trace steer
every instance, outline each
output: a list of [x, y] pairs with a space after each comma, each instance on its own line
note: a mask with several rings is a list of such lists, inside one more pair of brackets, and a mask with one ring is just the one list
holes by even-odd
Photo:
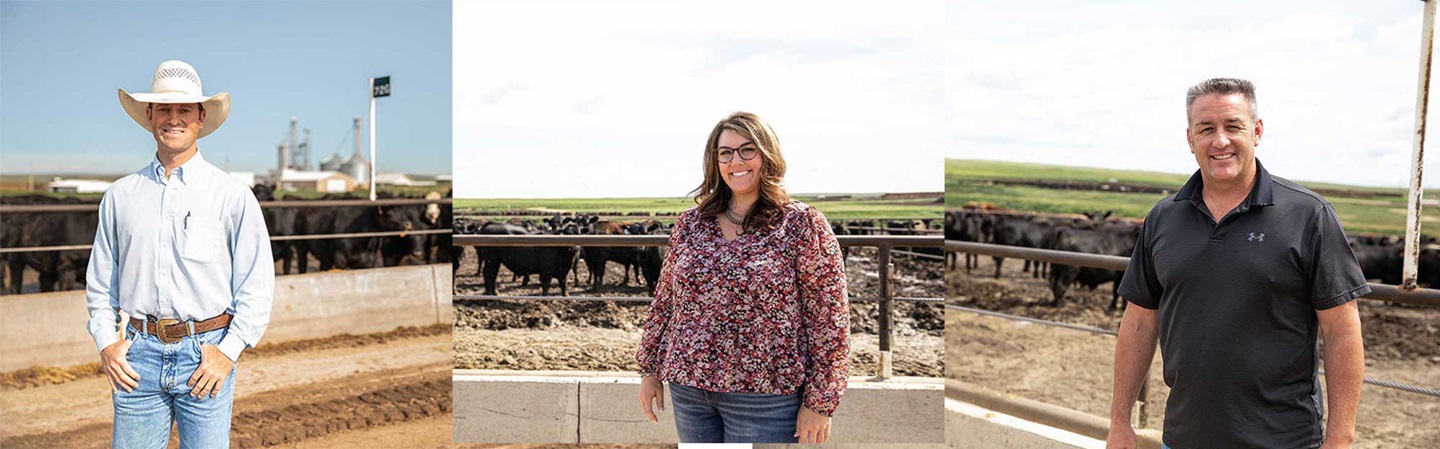
[[[477, 248], [477, 255], [484, 263], [485, 295], [496, 295], [496, 280], [499, 269], [502, 265], [516, 275], [523, 276], [539, 274], [542, 295], [547, 295], [551, 279], [558, 279], [561, 296], [568, 296], [568, 288], [565, 281], [577, 255], [576, 247], [571, 246], [541, 246], [537, 247], [491, 247]], [[479, 233], [483, 235], [531, 235], [523, 227], [500, 223], [489, 223], [482, 227]]]
[[[297, 208], [288, 207], [268, 207], [263, 210], [263, 215], [270, 237], [296, 235]], [[272, 255], [275, 261], [282, 261], [282, 273], [287, 275], [291, 273], [294, 256], [291, 251], [294, 246], [290, 241], [271, 239]], [[252, 189], [258, 202], [276, 201], [275, 187], [267, 184], [257, 184]], [[303, 267], [300, 272], [304, 272]]]
[[[1140, 229], [1138, 225], [1127, 222], [1080, 222], [1067, 225], [1057, 225], [1045, 243], [1046, 248], [1061, 251], [1120, 256], [1129, 256], [1133, 252]], [[1092, 290], [1107, 282], [1112, 282], [1112, 299], [1110, 311], [1124, 306], [1118, 295], [1118, 287], [1124, 271], [1112, 270], [1056, 264], [1052, 264], [1049, 275], [1050, 284], [1054, 298], [1053, 304], [1058, 307], [1062, 305], [1066, 291], [1071, 283], [1079, 283]]]

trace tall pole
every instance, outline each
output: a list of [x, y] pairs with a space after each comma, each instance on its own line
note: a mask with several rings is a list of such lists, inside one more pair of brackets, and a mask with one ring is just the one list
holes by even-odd
[[1426, 0], [1424, 6], [1424, 13], [1422, 23], [1420, 72], [1417, 96], [1416, 117], [1411, 174], [1410, 191], [1408, 197], [1406, 236], [1401, 288], [1411, 290], [1417, 288], [1417, 278], [1421, 221], [1419, 215], [1421, 211], [1424, 148], [1429, 95], [1429, 89], [1433, 59], [1434, 25], [1437, 0]]
[[286, 148], [290, 153], [287, 158], [288, 165], [292, 165], [295, 170], [304, 170], [303, 166], [300, 166], [298, 162], [300, 158], [299, 150], [296, 144], [296, 129], [298, 121], [298, 117], [292, 116], [290, 123]]
[[370, 157], [369, 160], [369, 198], [373, 201], [377, 199], [376, 185], [375, 181], [376, 175], [376, 145], [375, 141], [376, 99], [374, 93], [374, 85], [375, 79], [371, 77], [370, 82], [369, 96], [370, 100], [369, 109], [370, 113], [369, 130]]

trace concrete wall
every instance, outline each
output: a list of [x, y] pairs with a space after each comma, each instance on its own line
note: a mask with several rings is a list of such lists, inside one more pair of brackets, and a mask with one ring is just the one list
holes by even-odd
[[[438, 264], [280, 276], [276, 278], [276, 289], [270, 323], [261, 344], [324, 337], [344, 333], [358, 334], [389, 331], [399, 326], [421, 326], [453, 322], [451, 264]], [[84, 291], [58, 292], [0, 297], [0, 373], [35, 366], [65, 367], [98, 361], [98, 354], [86, 327], [88, 319]]]
[[[530, 372], [487, 370], [456, 370], [453, 377], [455, 441], [469, 443], [673, 443], [677, 441], [670, 399], [667, 392], [665, 412], [657, 411], [660, 423], [649, 422], [640, 410], [637, 398], [639, 377], [619, 373], [569, 372]], [[944, 441], [943, 384], [939, 379], [897, 378], [882, 382], [854, 376], [832, 424], [832, 441], [840, 443], [939, 443]]]

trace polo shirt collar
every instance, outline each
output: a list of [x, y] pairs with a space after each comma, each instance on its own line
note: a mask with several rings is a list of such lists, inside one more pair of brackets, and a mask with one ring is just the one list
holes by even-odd
[[[1250, 193], [1242, 204], [1249, 206], [1274, 206], [1272, 178], [1258, 158], [1256, 158], [1257, 178]], [[1199, 169], [1197, 170], [1174, 196], [1173, 201], [1191, 200], [1193, 202], [1200, 197], [1200, 193], [1203, 186], [1203, 178]]]

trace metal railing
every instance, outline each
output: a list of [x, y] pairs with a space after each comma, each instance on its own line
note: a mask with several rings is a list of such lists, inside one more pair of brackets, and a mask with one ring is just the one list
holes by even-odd
[[[287, 236], [270, 236], [271, 242], [291, 242], [291, 240], [319, 240], [342, 239], [364, 239], [364, 237], [395, 237], [441, 235], [448, 235], [452, 231], [448, 229], [423, 229], [421, 230], [383, 230], [383, 232], [368, 232], [336, 233], [336, 235], [309, 235]], [[61, 245], [57, 246], [23, 246], [23, 248], [0, 248], [0, 255], [11, 253], [47, 252], [45, 250], [89, 250], [93, 245]]]
[[[501, 218], [542, 219], [556, 216], [565, 217], [593, 216], [608, 220], [665, 219], [679, 218], [683, 211], [667, 212], [647, 212], [635, 215], [630, 215], [622, 213], [601, 213], [566, 211], [554, 211], [546, 212], [536, 211], [532, 213], [517, 213], [513, 211], [478, 211], [471, 209], [462, 208], [455, 211], [455, 217], [460, 218]], [[944, 216], [911, 216], [909, 217], [895, 217], [854, 219], [860, 221], [882, 223], [889, 221], [927, 220], [941, 221]], [[831, 222], [848, 222], [852, 220], [841, 218], [831, 218]]]
[[[301, 208], [324, 207], [365, 206], [390, 206], [444, 204], [451, 204], [451, 198], [433, 200], [425, 199], [381, 199], [373, 201], [363, 199], [353, 200], [277, 201], [260, 202], [261, 208]], [[270, 241], [322, 240], [327, 239], [385, 237], [403, 237], [411, 235], [451, 234], [451, 229], [424, 229], [408, 231], [386, 231], [351, 233], [294, 235], [270, 235]], [[98, 204], [86, 204], [60, 205], [51, 204], [43, 205], [0, 205], [0, 213], [88, 212], [96, 211]], [[91, 250], [92, 244], [74, 244], [51, 246], [0, 248], [0, 254], [57, 251]]]
[[[944, 244], [946, 252], [956, 252], [998, 257], [1024, 259], [1059, 264], [1123, 271], [1128, 267], [1129, 257], [1100, 255], [1043, 249], [951, 240], [946, 240]], [[1362, 298], [1386, 301], [1401, 304], [1430, 307], [1440, 307], [1440, 290], [1419, 288], [1408, 290], [1393, 285], [1374, 283], [1368, 283], [1372, 291]]]
[[[942, 247], [942, 239], [936, 237], [916, 236], [836, 236], [837, 240], [842, 247], [875, 247], [878, 251], [879, 296], [874, 298], [853, 298], [856, 302], [879, 301], [879, 344], [880, 348], [879, 377], [886, 378], [893, 377], [892, 360], [893, 326], [893, 305], [895, 301], [942, 302], [944, 298], [921, 298], [895, 297], [891, 290], [893, 267], [890, 259], [893, 247]], [[663, 235], [457, 235], [453, 239], [453, 246], [495, 246], [518, 247], [551, 246], [602, 246], [615, 247], [668, 246], [669, 236]], [[451, 301], [491, 300], [567, 300], [590, 301], [652, 301], [650, 297], [599, 297], [595, 296], [575, 297], [483, 295], [454, 294]]]
[[[449, 198], [434, 199], [393, 198], [395, 199], [379, 199], [372, 201], [364, 199], [324, 200], [281, 200], [260, 202], [261, 208], [297, 208], [320, 207], [359, 206], [389, 206], [438, 204], [449, 205], [453, 201]], [[66, 212], [90, 212], [98, 210], [99, 203], [87, 203], [83, 204], [48, 204], [26, 205], [0, 204], [0, 213], [23, 213]]]

